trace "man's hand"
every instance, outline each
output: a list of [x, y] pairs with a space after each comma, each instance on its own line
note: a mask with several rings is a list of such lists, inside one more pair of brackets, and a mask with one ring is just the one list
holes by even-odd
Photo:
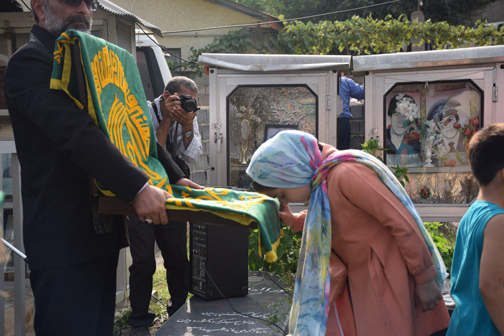
[[185, 186], [195, 189], [203, 189], [205, 188], [201, 186], [190, 180], [186, 178], [180, 178], [176, 183], [176, 185]]
[[181, 108], [179, 109], [174, 109], [171, 114], [171, 118], [176, 121], [180, 124], [182, 125], [184, 131], [188, 131], [193, 129], [193, 121], [195, 117], [196, 117], [198, 113], [197, 111], [193, 112], [187, 112]]
[[165, 99], [166, 115], [167, 116], [163, 115], [163, 118], [169, 118], [177, 121], [183, 127], [184, 131], [188, 131], [192, 129], [193, 125], [193, 119], [197, 116], [198, 112], [188, 112], [183, 109], [181, 105], [181, 102], [176, 99], [179, 99], [178, 93], [174, 93], [173, 95], [169, 96]]
[[280, 209], [279, 216], [282, 224], [291, 228], [294, 226], [294, 216], [290, 208], [287, 204], [282, 204], [281, 202], [280, 207]]
[[151, 220], [153, 224], [160, 224], [164, 225], [168, 223], [168, 217], [166, 211], [165, 204], [167, 198], [172, 198], [173, 196], [161, 189], [148, 184], [133, 200], [132, 204], [141, 221], [144, 222]]
[[174, 94], [168, 96], [168, 92], [167, 94], [166, 90], [163, 96], [163, 101], [165, 106], [165, 110], [163, 113], [163, 118], [167, 118], [172, 119], [171, 115], [173, 111], [179, 110], [184, 113], [184, 111], [181, 106], [181, 102], [177, 99], [179, 99], [178, 93], [174, 93]]
[[442, 292], [436, 283], [434, 278], [422, 284], [415, 284], [415, 294], [418, 300], [422, 307], [422, 311], [425, 312], [429, 310], [434, 310], [438, 304], [440, 300], [443, 300]]

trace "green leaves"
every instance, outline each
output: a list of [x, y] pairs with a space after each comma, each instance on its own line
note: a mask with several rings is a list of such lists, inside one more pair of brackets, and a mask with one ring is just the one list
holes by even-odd
[[403, 187], [404, 189], [405, 187], [405, 183], [410, 183], [410, 181], [408, 175], [408, 168], [406, 167], [401, 167], [399, 165], [391, 167], [391, 169], [398, 180]]
[[[383, 157], [379, 154], [383, 151], [389, 150], [381, 147], [378, 139], [371, 139], [362, 144], [361, 145], [362, 151], [366, 152], [374, 156], [378, 159], [383, 162]], [[408, 175], [408, 167], [401, 167], [397, 165], [390, 168], [402, 186], [405, 188], [405, 184], [410, 182]]]
[[285, 29], [277, 34], [277, 39], [295, 41], [294, 49], [290, 53], [323, 55], [328, 54], [342, 54], [361, 55], [387, 53], [393, 53], [403, 51], [416, 40], [415, 45], [420, 45], [424, 43], [429, 43], [433, 49], [458, 48], [463, 46], [500, 44], [504, 44], [504, 27], [499, 31], [493, 26], [487, 26], [479, 21], [474, 28], [450, 25], [446, 22], [433, 22], [428, 19], [425, 23], [411, 22], [403, 14], [396, 19], [389, 15], [382, 20], [375, 19], [370, 16], [364, 18], [357, 16], [345, 21], [322, 21], [316, 24], [312, 23], [297, 22], [287, 25]]
[[455, 246], [455, 236], [447, 238], [440, 230], [445, 227], [445, 224], [437, 222], [425, 222], [424, 224], [429, 234], [432, 238], [435, 244], [439, 251], [448, 271], [450, 271], [452, 263]]
[[[236, 2], [271, 14], [277, 16], [281, 14], [288, 18], [294, 18], [358, 8], [371, 5], [377, 4], [377, 1], [369, 0], [341, 0], [337, 1], [329, 0], [312, 0], [308, 1], [286, 0], [233, 0]], [[481, 9], [496, 0], [444, 0], [440, 1], [424, 1], [421, 9], [426, 18], [432, 19], [434, 21], [446, 21], [452, 24], [457, 24], [462, 22], [466, 22], [474, 10]], [[354, 15], [359, 15], [365, 17], [372, 14], [375, 18], [384, 19], [390, 15], [398, 16], [404, 13], [411, 13], [418, 10], [418, 0], [401, 0], [400, 2], [369, 8], [350, 11], [337, 14], [326, 15], [313, 18], [315, 22], [331, 20], [348, 20]]]
[[[273, 263], [264, 262], [264, 267], [268, 272], [272, 272], [285, 282], [287, 280], [296, 273], [298, 256], [299, 252], [301, 237], [301, 232], [294, 232], [287, 228], [284, 228], [284, 237], [280, 239], [280, 243], [277, 249], [278, 260]], [[259, 261], [256, 254], [259, 255], [258, 251], [259, 243], [259, 234], [258, 230], [250, 230], [249, 241], [250, 246], [253, 250], [249, 249], [249, 270], [257, 271], [262, 269], [263, 260]]]
[[[431, 49], [452, 49], [461, 47], [495, 45], [504, 44], [504, 26], [499, 31], [493, 25], [487, 26], [484, 22], [478, 21], [473, 28], [459, 25], [451, 25], [446, 22], [434, 22], [428, 19], [425, 23], [410, 22], [405, 15], [401, 15], [395, 20], [390, 14], [383, 19], [376, 19], [371, 16], [365, 17], [354, 16], [345, 21], [321, 21], [317, 23], [293, 21], [275, 35], [266, 35], [255, 29], [243, 28], [229, 33], [215, 40], [209, 45], [201, 49], [191, 49], [190, 60], [196, 62], [200, 53], [239, 53], [327, 55], [345, 54], [350, 55], [361, 55], [402, 52], [406, 51], [410, 45], [418, 46], [425, 43], [429, 44]], [[179, 66], [182, 71], [189, 70], [195, 71], [196, 76], [201, 76], [204, 72], [204, 67], [192, 63], [188, 64], [175, 62], [170, 64], [171, 70]]]
[[361, 146], [361, 150], [370, 154], [374, 156], [383, 162], [383, 158], [379, 155], [381, 151], [385, 151], [389, 149], [381, 148], [379, 141], [380, 140], [375, 139], [371, 139], [360, 145]]

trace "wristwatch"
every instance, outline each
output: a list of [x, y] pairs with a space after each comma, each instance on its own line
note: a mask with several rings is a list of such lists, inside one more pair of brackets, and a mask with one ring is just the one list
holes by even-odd
[[194, 133], [193, 130], [188, 130], [190, 131], [184, 132], [184, 137], [186, 138], [190, 138], [193, 134]]

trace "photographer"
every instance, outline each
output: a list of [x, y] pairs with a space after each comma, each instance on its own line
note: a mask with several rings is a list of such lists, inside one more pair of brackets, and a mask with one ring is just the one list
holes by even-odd
[[[140, 222], [138, 218], [131, 218], [128, 222], [131, 252], [133, 260], [130, 270], [130, 298], [132, 311], [129, 317], [131, 328], [130, 336], [150, 336], [149, 327], [156, 316], [148, 311], [153, 284], [153, 275], [156, 269], [154, 246], [157, 242], [163, 256], [167, 282], [171, 298], [171, 305], [166, 309], [170, 317], [184, 304], [187, 298], [190, 272], [190, 266], [187, 256], [187, 222], [170, 221], [169, 225], [157, 226]], [[185, 161], [195, 162], [202, 152], [201, 137], [198, 130], [196, 97], [197, 93], [197, 86], [191, 79], [184, 77], [175, 77], [167, 83], [164, 93], [153, 101], [148, 103], [158, 142], [171, 153], [173, 159], [185, 174], [189, 178], [189, 168]]]
[[[201, 137], [199, 132], [197, 120], [197, 109], [196, 99], [198, 88], [194, 81], [186, 77], [179, 76], [173, 78], [167, 83], [164, 93], [153, 101], [149, 103], [153, 125], [156, 130], [156, 136], [159, 143], [174, 155], [188, 162], [195, 162], [202, 153]], [[182, 107], [183, 102], [187, 110]]]

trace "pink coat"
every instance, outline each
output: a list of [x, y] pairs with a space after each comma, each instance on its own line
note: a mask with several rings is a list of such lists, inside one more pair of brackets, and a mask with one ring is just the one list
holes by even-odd
[[[449, 315], [443, 301], [434, 310], [423, 313], [420, 305], [415, 303], [414, 289], [416, 284], [423, 284], [437, 275], [432, 263], [430, 254], [416, 223], [409, 212], [378, 178], [373, 171], [361, 164], [350, 162], [344, 162], [335, 166], [329, 174], [327, 181], [328, 192], [331, 210], [332, 232], [332, 254], [330, 263], [331, 285], [331, 307], [326, 335], [341, 335], [341, 331], [346, 335], [375, 336], [389, 336], [428, 335], [448, 327], [449, 323]], [[297, 214], [293, 230], [302, 230], [306, 212]], [[336, 150], [332, 147], [324, 144], [323, 158]]]

